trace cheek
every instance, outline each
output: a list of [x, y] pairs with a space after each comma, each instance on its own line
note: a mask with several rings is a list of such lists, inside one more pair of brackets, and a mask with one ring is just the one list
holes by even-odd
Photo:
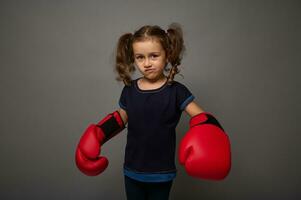
[[143, 70], [143, 69], [142, 65], [141, 65], [137, 63], [135, 65], [136, 69], [138, 69], [141, 73]]
[[135, 61], [134, 64], [134, 65], [136, 68], [140, 68], [141, 63], [140, 65], [139, 62]]
[[161, 60], [157, 62], [157, 66], [161, 67], [159, 68], [164, 68], [167, 64], [168, 63], [164, 60]]

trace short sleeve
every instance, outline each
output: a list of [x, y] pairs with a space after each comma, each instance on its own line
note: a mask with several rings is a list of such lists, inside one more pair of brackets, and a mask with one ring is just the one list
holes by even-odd
[[122, 109], [126, 110], [127, 106], [127, 90], [128, 90], [127, 86], [124, 86], [124, 87], [121, 93], [119, 101], [119, 105]]
[[193, 101], [195, 97], [194, 96], [186, 86], [180, 83], [178, 83], [177, 86], [177, 105], [180, 110], [183, 111], [189, 103]]

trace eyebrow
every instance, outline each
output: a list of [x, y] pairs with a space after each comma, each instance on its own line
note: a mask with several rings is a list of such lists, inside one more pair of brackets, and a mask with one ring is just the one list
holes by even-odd
[[[161, 52], [151, 52], [148, 54], [156, 54]], [[137, 54], [133, 54], [136, 55], [145, 55], [141, 53], [135, 53]]]

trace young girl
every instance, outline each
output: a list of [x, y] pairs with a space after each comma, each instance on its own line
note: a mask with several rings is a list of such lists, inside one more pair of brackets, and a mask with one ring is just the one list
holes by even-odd
[[[175, 129], [184, 110], [191, 118], [190, 129], [181, 143], [179, 154], [180, 163], [184, 165], [188, 174], [196, 177], [219, 180], [224, 178], [228, 172], [230, 164], [229, 143], [220, 125], [212, 115], [206, 112], [194, 101], [194, 97], [187, 87], [174, 80], [174, 76], [179, 73], [178, 67], [181, 63], [182, 56], [185, 49], [181, 27], [177, 24], [172, 24], [166, 32], [158, 26], [143, 26], [133, 34], [127, 33], [121, 36], [117, 45], [116, 68], [118, 75], [117, 80], [123, 81], [125, 85], [121, 93], [119, 101], [120, 109], [110, 114], [96, 125], [90, 125], [82, 137], [76, 152], [76, 164], [81, 171], [88, 175], [96, 175], [100, 173], [108, 166], [107, 158], [99, 156], [101, 145], [125, 128], [128, 123], [127, 143], [125, 152], [124, 173], [126, 194], [128, 200], [136, 199], [143, 200], [168, 199], [173, 180], [176, 176], [175, 156], [176, 136]], [[142, 76], [132, 81], [131, 75], [137, 68]], [[203, 144], [203, 139], [214, 142]]]

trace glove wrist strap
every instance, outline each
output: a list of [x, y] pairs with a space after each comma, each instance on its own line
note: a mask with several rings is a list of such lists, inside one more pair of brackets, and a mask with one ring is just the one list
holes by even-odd
[[114, 112], [109, 114], [96, 125], [100, 128], [104, 134], [104, 138], [101, 142], [102, 144], [104, 143], [116, 135], [120, 132], [125, 128], [125, 125], [118, 111], [116, 111]]
[[215, 117], [211, 114], [206, 112], [202, 112], [202, 113], [196, 115], [191, 118], [189, 124], [190, 124], [190, 128], [191, 128], [198, 125], [207, 124], [211, 124], [216, 126], [220, 128], [224, 131], [224, 130], [220, 124]]

